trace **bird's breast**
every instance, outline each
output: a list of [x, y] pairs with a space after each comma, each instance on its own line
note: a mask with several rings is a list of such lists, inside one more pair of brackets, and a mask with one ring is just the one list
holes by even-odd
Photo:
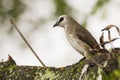
[[89, 51], [91, 48], [90, 46], [81, 40], [73, 33], [69, 34], [71, 33], [67, 33], [66, 35], [69, 42], [75, 50], [79, 52], [81, 54], [85, 56], [87, 56]]

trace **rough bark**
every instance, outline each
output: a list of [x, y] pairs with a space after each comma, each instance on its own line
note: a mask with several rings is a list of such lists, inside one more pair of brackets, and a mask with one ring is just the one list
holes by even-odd
[[[58, 68], [52, 67], [48, 67], [32, 66], [22, 66], [16, 65], [15, 61], [9, 56], [9, 59], [5, 62], [1, 62], [0, 65], [0, 80], [80, 80], [78, 79], [85, 80], [97, 80], [98, 77], [102, 76], [102, 80], [120, 80], [120, 49], [118, 48], [111, 50], [110, 52], [112, 53], [112, 57], [110, 58], [109, 59], [107, 53], [104, 52], [106, 51], [101, 51], [99, 54], [90, 59], [85, 59], [85, 58], [81, 60], [77, 63], [69, 66]], [[89, 65], [86, 69], [85, 73], [84, 71], [83, 73], [83, 67], [85, 67], [85, 65]]]

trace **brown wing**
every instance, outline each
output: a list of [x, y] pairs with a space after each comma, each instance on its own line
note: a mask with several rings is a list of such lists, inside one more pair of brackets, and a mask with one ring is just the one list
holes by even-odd
[[[87, 43], [90, 47], [94, 49], [96, 45], [97, 46], [98, 45], [97, 41], [96, 41], [89, 31], [84, 28], [80, 25], [78, 28], [76, 28], [75, 32], [76, 30], [76, 36], [83, 41]], [[100, 49], [99, 46], [96, 48]]]

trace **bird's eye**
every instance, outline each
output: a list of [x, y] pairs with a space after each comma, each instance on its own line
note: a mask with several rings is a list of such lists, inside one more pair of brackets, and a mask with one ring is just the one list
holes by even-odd
[[62, 16], [59, 20], [59, 23], [63, 21], [64, 19]]

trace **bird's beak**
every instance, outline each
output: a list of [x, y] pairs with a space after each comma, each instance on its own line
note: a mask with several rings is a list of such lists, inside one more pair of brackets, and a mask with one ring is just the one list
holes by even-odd
[[58, 26], [58, 25], [57, 21], [53, 26], [54, 27]]

